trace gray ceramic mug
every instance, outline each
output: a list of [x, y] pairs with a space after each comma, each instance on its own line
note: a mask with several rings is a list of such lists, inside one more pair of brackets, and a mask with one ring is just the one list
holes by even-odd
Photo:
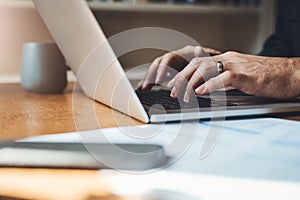
[[65, 89], [67, 85], [67, 68], [64, 57], [59, 49], [56, 44], [52, 43], [26, 43], [23, 47], [22, 61], [21, 68], [21, 84], [24, 89], [31, 92], [42, 93], [62, 93]]

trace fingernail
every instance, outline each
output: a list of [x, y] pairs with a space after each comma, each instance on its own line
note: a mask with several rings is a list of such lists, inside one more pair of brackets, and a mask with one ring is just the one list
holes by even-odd
[[143, 81], [141, 81], [135, 86], [139, 89], [141, 89], [143, 84]]
[[156, 77], [155, 82], [155, 84], [158, 84], [160, 80], [160, 78], [158, 77]]
[[170, 88], [174, 86], [175, 80], [176, 79], [172, 79], [172, 80], [168, 82], [167, 87], [169, 87]]
[[203, 94], [206, 89], [207, 88], [203, 85], [202, 85], [196, 89], [195, 92], [195, 93], [199, 94]]
[[144, 81], [142, 85], [142, 89], [143, 89], [147, 87], [147, 83]]
[[186, 92], [185, 92], [183, 101], [187, 103], [189, 103], [189, 99], [190, 101], [188, 93]]
[[176, 98], [176, 88], [174, 86], [170, 94], [170, 95], [172, 98]]

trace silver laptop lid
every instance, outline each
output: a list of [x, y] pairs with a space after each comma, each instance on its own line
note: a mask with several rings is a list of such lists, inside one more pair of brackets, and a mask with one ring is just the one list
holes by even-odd
[[149, 123], [149, 118], [128, 79], [124, 71], [93, 14], [87, 4], [85, 0], [33, 0], [42, 18], [73, 71], [75, 72], [78, 81], [85, 94], [94, 99], [111, 107], [146, 123]]

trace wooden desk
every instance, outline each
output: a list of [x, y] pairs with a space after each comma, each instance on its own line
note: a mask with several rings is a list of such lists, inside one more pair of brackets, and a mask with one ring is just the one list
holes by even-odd
[[[69, 84], [67, 88], [63, 94], [51, 95], [29, 93], [22, 89], [19, 84], [0, 84], [0, 127], [1, 133], [0, 138], [1, 140], [14, 139], [37, 135], [57, 133], [72, 132], [77, 131], [74, 120], [81, 121], [85, 122], [84, 127], [77, 127], [83, 129], [88, 130], [111, 127], [114, 127], [118, 125], [124, 126], [142, 123], [118, 112], [114, 111], [110, 108], [94, 101], [86, 97], [81, 90], [76, 87], [73, 94], [73, 90], [74, 84]], [[72, 97], [76, 98], [76, 102], [83, 104], [88, 108], [81, 108], [77, 113], [73, 113], [72, 108]], [[94, 123], [95, 117], [91, 115], [90, 111], [92, 109], [95, 111], [98, 124]]]
[[[17, 84], [0, 84], [0, 140], [21, 138], [36, 135], [70, 132], [77, 131], [74, 120], [76, 119], [84, 122], [80, 129], [94, 129], [110, 127], [115, 127], [117, 124], [122, 126], [129, 125], [142, 124], [141, 123], [125, 115], [113, 111], [108, 107], [95, 102], [84, 95], [79, 89], [75, 89], [73, 94], [73, 84], [70, 83], [64, 94], [52, 95], [42, 95], [26, 92]], [[10, 197], [29, 199], [94, 199], [108, 197], [108, 195], [105, 184], [105, 179], [98, 171], [88, 170], [65, 170], [43, 169], [22, 169], [2, 168], [0, 171], [0, 195]], [[72, 97], [76, 97], [76, 100], [86, 106], [73, 113], [72, 106]], [[90, 105], [94, 106], [94, 110], [98, 121], [95, 124], [95, 119], [89, 111]], [[300, 120], [300, 117], [294, 117], [289, 119]], [[109, 198], [114, 200], [114, 197]]]
[[[124, 126], [141, 124], [142, 123], [118, 112], [114, 111], [108, 107], [94, 101], [86, 97], [79, 88], [75, 88], [73, 93], [74, 84], [70, 84], [63, 94], [51, 95], [46, 95], [30, 93], [23, 90], [19, 84], [0, 84], [0, 140], [5, 140], [22, 138], [37, 135], [71, 132], [77, 132], [74, 119], [80, 120], [85, 124], [78, 129], [92, 130], [100, 128], [114, 127], [118, 125]], [[108, 194], [99, 178], [99, 172], [91, 170], [66, 170], [44, 169], [17, 169], [2, 168], [0, 171], [0, 200], [2, 196], [29, 199], [86, 199], [100, 197], [107, 197]], [[89, 111], [91, 109], [84, 109], [77, 110], [77, 114], [72, 112], [72, 97], [75, 97], [78, 102], [82, 103], [88, 107], [93, 106], [98, 123], [95, 123], [95, 119]]]

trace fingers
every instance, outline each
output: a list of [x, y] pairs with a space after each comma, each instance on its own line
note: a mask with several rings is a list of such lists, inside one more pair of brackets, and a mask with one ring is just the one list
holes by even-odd
[[[172, 53], [169, 53], [155, 60], [151, 65], [148, 72], [147, 73], [144, 78], [139, 84], [140, 85], [142, 90], [149, 90], [155, 85], [161, 84], [165, 81], [170, 80], [174, 75], [178, 73], [178, 71], [172, 67], [174, 60], [176, 60], [176, 56], [179, 56]], [[179, 65], [182, 63], [174, 63]]]
[[203, 48], [204, 51], [208, 54], [212, 56], [219, 55], [223, 52], [221, 52], [219, 51], [214, 49], [208, 48]]
[[206, 82], [197, 88], [195, 89], [195, 93], [199, 95], [203, 95], [208, 94], [218, 89], [223, 89], [221, 88], [229, 87], [230, 86], [233, 79], [233, 76], [231, 72], [229, 71], [225, 71], [225, 72], [215, 77], [210, 79]]
[[[195, 54], [196, 53], [200, 50], [201, 52], [199, 53], [202, 53], [202, 48], [199, 46], [193, 47], [195, 46], [187, 46], [183, 48], [178, 50], [174, 51], [174, 53], [181, 56], [181, 58], [182, 58], [189, 62], [195, 57], [197, 57]], [[198, 58], [199, 57], [201, 56], [198, 56]]]
[[196, 46], [194, 49], [194, 57], [203, 57], [208, 56], [208, 55], [205, 50], [201, 47], [200, 46]]
[[[197, 67], [192, 62], [186, 67], [185, 67], [188, 63], [190, 61], [194, 58], [208, 56], [206, 52], [202, 47], [198, 46], [195, 47], [191, 46], [187, 46], [183, 48], [166, 54], [165, 55], [154, 60], [149, 69], [143, 80], [138, 84], [138, 88], [143, 90], [147, 90], [151, 89], [154, 85], [162, 83], [169, 80], [173, 77], [180, 71], [184, 69], [180, 75], [176, 77], [176, 81], [172, 80], [169, 84], [173, 89], [174, 98], [181, 94], [183, 89], [187, 85], [187, 81], [191, 78]], [[174, 88], [174, 83], [178, 81], [179, 82]], [[178, 92], [174, 91], [178, 90]]]
[[169, 82], [167, 86], [171, 88], [172, 88], [170, 95], [174, 98], [178, 98], [183, 96], [183, 91], [184, 91], [186, 87], [188, 82], [195, 72], [200, 64], [199, 62], [201, 62], [201, 59], [194, 58], [180, 73], [179, 73]]
[[194, 89], [200, 85], [201, 84], [205, 82], [204, 74], [200, 72], [202, 71], [201, 70], [197, 70], [193, 75], [187, 85], [183, 100], [188, 103], [192, 99], [193, 95], [195, 95]]
[[183, 97], [185, 102], [189, 102], [191, 96], [195, 94], [194, 89], [204, 82], [217, 75], [217, 71], [216, 62], [214, 59], [210, 58], [196, 58], [191, 61], [191, 62], [184, 70], [175, 76], [175, 78], [167, 85], [172, 88], [171, 95], [174, 98]]
[[160, 65], [160, 63], [162, 58], [160, 57], [156, 59], [155, 59], [153, 63], [150, 65], [149, 70], [142, 81], [138, 84], [140, 84], [140, 88], [143, 90], [148, 90], [152, 88], [155, 82], [156, 77], [156, 73]]
[[209, 80], [209, 79], [218, 75], [216, 63], [215, 58], [202, 58], [199, 66], [191, 78], [188, 83], [184, 97], [184, 101], [186, 102], [190, 102], [190, 100], [195, 94], [195, 93], [194, 89], [198, 87], [200, 85]]
[[160, 84], [165, 81], [170, 79], [172, 75], [176, 74], [177, 72], [178, 71], [174, 72], [176, 71], [171, 67], [175, 59], [176, 55], [173, 53], [169, 53], [164, 55], [162, 60], [161, 61], [157, 70], [156, 75], [155, 84]]
[[149, 70], [142, 81], [138, 84], [138, 88], [142, 89], [143, 90], [148, 90], [152, 88], [155, 84], [160, 84], [165, 81], [169, 80], [173, 77], [186, 66], [191, 59], [194, 58], [196, 53], [199, 54], [203, 54], [204, 51], [199, 47], [187, 46], [183, 48], [169, 53], [168, 53], [163, 56], [156, 59], [154, 61], [149, 68]]

